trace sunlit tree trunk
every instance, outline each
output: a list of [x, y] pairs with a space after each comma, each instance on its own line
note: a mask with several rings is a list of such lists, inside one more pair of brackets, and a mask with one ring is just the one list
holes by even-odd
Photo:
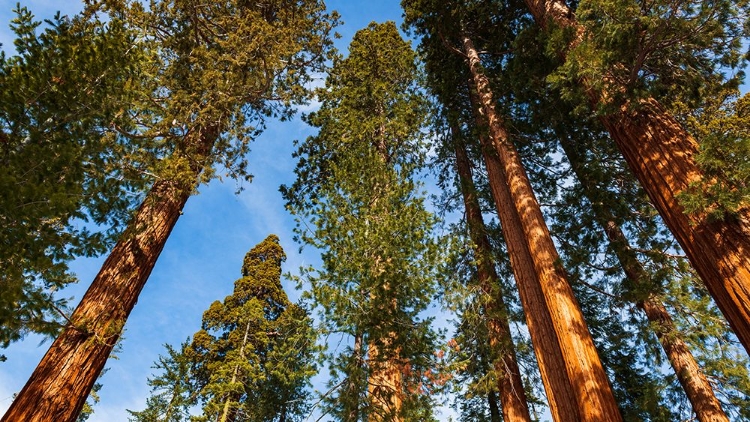
[[371, 415], [371, 420], [381, 422], [399, 422], [403, 421], [401, 414], [403, 399], [403, 387], [402, 372], [404, 365], [399, 362], [397, 350], [393, 351], [391, 346], [392, 342], [390, 338], [382, 339], [385, 349], [390, 351], [390, 356], [381, 357], [378, 346], [371, 341], [368, 350], [368, 364], [370, 371], [368, 382], [368, 394], [374, 408]]
[[[193, 189], [195, 184], [163, 179], [155, 182], [123, 235], [113, 249], [59, 337], [54, 341], [26, 384], [3, 417], [1, 422], [71, 422], [75, 421], [118, 338], [126, 321]], [[196, 182], [202, 169], [201, 162], [211, 149], [218, 135], [218, 128], [203, 128], [191, 169]]]
[[[696, 140], [653, 98], [645, 98], [636, 104], [624, 103], [617, 112], [605, 115], [600, 118], [619, 148], [630, 168], [641, 183], [656, 208], [682, 248], [746, 350], [750, 351], [750, 207], [745, 207], [735, 216], [727, 216], [723, 221], [710, 221], [702, 215], [687, 215], [676, 197], [692, 183], [704, 177], [695, 160], [698, 149]], [[561, 26], [574, 28], [577, 34], [573, 41], [574, 45], [586, 36], [585, 29], [580, 26], [563, 0], [525, 0], [537, 23], [545, 27], [550, 20]], [[587, 80], [583, 79], [579, 81], [586, 90], [591, 103], [595, 105], [606, 99], [608, 92], [595, 92]], [[608, 89], [619, 89], [615, 85]]]
[[[492, 250], [483, 219], [473, 180], [470, 162], [465, 149], [458, 139], [454, 139], [457, 172], [460, 180], [460, 187], [464, 202], [467, 223], [476, 261], [479, 286], [483, 294], [490, 299], [482, 301], [485, 312], [490, 346], [493, 356], [493, 366], [497, 379], [504, 421], [531, 421], [514, 346], [507, 317], [507, 310], [500, 289], [500, 281], [492, 257]], [[497, 405], [495, 397], [491, 393], [490, 408]]]
[[[649, 294], [645, 299], [638, 300], [637, 306], [643, 310], [655, 333], [664, 351], [700, 422], [729, 422], [708, 380], [696, 361], [673, 321], [668, 311], [658, 298]], [[589, 198], [597, 222], [604, 230], [614, 252], [627, 277], [635, 288], [648, 288], [648, 274], [609, 208], [600, 201], [592, 200], [596, 188], [592, 179], [585, 174], [580, 154], [571, 140], [563, 135], [558, 138], [575, 174], [583, 187], [584, 194]]]
[[489, 140], [483, 146], [485, 158], [495, 153], [499, 163], [491, 165], [491, 159], [487, 160], [491, 187], [496, 202], [531, 336], [552, 414], [556, 421], [622, 421], [621, 416], [593, 341], [565, 273], [559, 262], [559, 257], [519, 157], [496, 111], [488, 79], [482, 72], [479, 56], [470, 38], [463, 34], [462, 47], [467, 59], [474, 87], [477, 95], [473, 97], [487, 122]]

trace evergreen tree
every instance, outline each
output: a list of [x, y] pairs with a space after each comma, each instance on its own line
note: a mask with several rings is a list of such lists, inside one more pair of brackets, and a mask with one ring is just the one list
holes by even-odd
[[194, 383], [191, 377], [191, 367], [190, 354], [186, 352], [189, 347], [189, 340], [182, 344], [179, 350], [169, 345], [165, 345], [167, 356], [160, 355], [157, 361], [152, 368], [162, 372], [155, 377], [148, 379], [148, 384], [151, 388], [151, 395], [147, 399], [145, 409], [137, 412], [128, 410], [131, 415], [129, 420], [133, 422], [185, 422], [190, 420], [189, 408], [196, 403], [196, 397]]
[[139, 99], [126, 111], [137, 117], [137, 125], [117, 128], [123, 137], [152, 139], [157, 145], [146, 168], [157, 176], [147, 195], [60, 336], [55, 341], [2, 420], [7, 421], [37, 421], [53, 419], [63, 422], [70, 422], [75, 419], [116, 341], [126, 320], [187, 200], [200, 182], [211, 180], [213, 164], [220, 163], [237, 177], [246, 176], [244, 155], [249, 139], [258, 134], [264, 118], [271, 116], [289, 116], [293, 106], [305, 100], [310, 71], [321, 70], [330, 48], [330, 32], [337, 18], [326, 14], [322, 1], [306, 0], [297, 2], [275, 1], [256, 3], [233, 1], [206, 3], [184, 0], [152, 1], [146, 8], [139, 2], [113, 0], [95, 4], [104, 7], [139, 35], [136, 47], [152, 53], [142, 78], [133, 87]]
[[[478, 289], [483, 293], [478, 297], [482, 310], [480, 318], [485, 324], [486, 337], [478, 336], [487, 339], [489, 347], [481, 348], [478, 356], [490, 360], [493, 366], [504, 420], [531, 420], [524, 388], [511, 335], [507, 309], [501, 288], [500, 280], [494, 263], [492, 250], [473, 181], [471, 166], [466, 148], [460, 137], [458, 129], [454, 129], [452, 133], [456, 159], [456, 168], [459, 179], [459, 184], [464, 203], [468, 229], [476, 261]], [[493, 403], [494, 389], [488, 392], [488, 403], [491, 410], [498, 405]]]
[[[303, 420], [308, 411], [309, 379], [316, 371], [315, 357], [317, 353], [316, 336], [311, 320], [303, 308], [290, 302], [281, 284], [281, 264], [286, 258], [277, 236], [270, 235], [246, 254], [242, 269], [242, 278], [235, 281], [233, 293], [221, 301], [216, 301], [204, 312], [202, 328], [177, 351], [167, 344], [167, 356], [161, 356], [154, 368], [161, 371], [160, 375], [148, 381], [153, 390], [143, 411], [131, 412], [133, 422], [151, 422], [212, 421], [233, 422], [246, 421], [281, 422]], [[201, 404], [203, 411], [201, 416], [189, 416], [190, 407]]]
[[301, 241], [322, 250], [323, 268], [305, 272], [311, 283], [311, 296], [320, 307], [323, 321], [331, 335], [343, 335], [348, 344], [343, 351], [331, 350], [333, 380], [328, 409], [338, 421], [423, 421], [431, 419], [430, 399], [423, 391], [431, 382], [426, 376], [436, 348], [428, 320], [421, 319], [418, 314], [426, 309], [435, 282], [436, 246], [430, 238], [434, 218], [425, 208], [414, 181], [415, 173], [423, 161], [423, 137], [420, 131], [426, 120], [426, 104], [416, 85], [417, 70], [414, 53], [391, 21], [383, 24], [373, 23], [356, 34], [350, 46], [348, 58], [336, 58], [324, 88], [317, 91], [322, 107], [305, 119], [320, 132], [302, 143], [298, 152], [297, 181], [290, 187], [282, 187], [290, 210], [309, 223], [310, 231], [300, 228]]
[[[596, 340], [606, 365], [613, 375], [620, 405], [626, 418], [684, 419], [694, 410], [699, 420], [727, 420], [723, 413], [736, 411], [729, 397], [742, 400], [735, 390], [743, 382], [730, 386], [715, 381], [732, 376], [714, 376], [700, 368], [705, 364], [697, 346], [689, 341], [690, 333], [698, 333], [707, 340], [723, 330], [715, 325], [716, 317], [680, 292], [678, 299], [668, 292], [683, 290], [685, 281], [691, 278], [674, 239], [664, 227], [617, 151], [596, 120], [571, 110], [571, 105], [562, 102], [556, 90], [546, 91], [544, 102], [538, 98], [546, 79], [556, 64], [557, 58], [544, 57], [544, 45], [536, 45], [538, 38], [537, 30], [531, 30], [515, 42], [520, 46], [508, 68], [509, 80], [515, 79], [514, 101], [518, 102], [515, 129], [523, 132], [531, 144], [558, 144], [568, 159], [573, 179], [566, 181], [562, 197], [549, 199], [544, 202], [559, 201], [548, 213], [556, 224], [553, 230], [563, 246], [563, 258], [573, 271], [574, 284], [590, 325], [605, 336]], [[685, 317], [704, 321], [683, 332], [677, 325]], [[653, 371], [653, 367], [662, 367], [665, 356], [674, 369], [674, 373]], [[741, 143], [739, 133], [728, 134], [728, 145]], [[569, 164], [561, 163], [554, 172], [565, 177], [564, 169]], [[717, 179], [736, 184], [738, 178], [722, 177]], [[743, 173], [741, 159], [736, 161], [737, 174]], [[727, 367], [727, 375], [735, 370], [733, 361]], [[698, 117], [706, 107], [690, 114]], [[692, 406], [674, 405], [689, 401]], [[712, 357], [722, 360], [720, 352]], [[728, 330], [719, 336], [732, 335]]]
[[128, 140], [112, 136], [112, 125], [126, 126], [129, 118], [120, 112], [133, 100], [129, 87], [138, 74], [145, 56], [140, 51], [132, 48], [133, 36], [118, 19], [102, 20], [95, 15], [86, 13], [70, 18], [57, 16], [41, 28], [28, 9], [18, 6], [11, 26], [17, 37], [14, 43], [17, 53], [9, 57], [0, 52], [0, 219], [0, 269], [0, 347], [6, 347], [29, 332], [55, 336], [61, 327], [67, 303], [54, 293], [75, 280], [66, 263], [77, 256], [93, 256], [105, 252], [139, 200], [148, 180], [143, 174], [132, 171], [140, 160], [131, 152], [148, 143], [142, 140]]
[[281, 264], [286, 257], [274, 234], [248, 252], [243, 263], [242, 278], [236, 281], [234, 292], [222, 302], [214, 302], [203, 316], [202, 329], [194, 335], [190, 348], [191, 359], [194, 363], [193, 378], [197, 388], [197, 397], [203, 405], [203, 420], [215, 420], [223, 422], [254, 421], [289, 421], [300, 420], [305, 416], [308, 380], [314, 373], [315, 334], [305, 311], [297, 305], [290, 303], [281, 285]]
[[720, 221], [710, 218], [711, 208], [688, 214], [678, 198], [697, 184], [710, 183], [711, 172], [706, 173], [696, 160], [699, 150], [698, 141], [660, 104], [659, 99], [684, 99], [689, 94], [704, 91], [721, 75], [721, 68], [738, 65], [748, 1], [682, 2], [656, 1], [640, 7], [634, 2], [583, 1], [574, 12], [563, 0], [525, 0], [537, 23], [551, 33], [549, 49], [566, 60], [553, 81], [579, 87], [578, 96], [598, 112], [600, 119], [652, 201], [746, 349], [750, 348], [750, 228], [747, 223], [750, 209], [746, 204], [733, 211], [726, 209]]
[[[426, 45], [435, 46], [434, 38], [440, 39], [446, 48], [463, 56], [467, 69], [460, 74], [467, 75], [472, 106], [483, 120], [481, 128], [488, 136], [480, 137], [489, 180], [525, 313], [551, 410], [555, 418], [561, 420], [622, 420], [610, 385], [579, 306], [569, 283], [565, 270], [558, 264], [559, 257], [517, 150], [495, 102], [494, 94], [474, 41], [482, 38], [484, 25], [489, 24], [482, 12], [489, 6], [489, 2], [476, 2], [449, 4], [426, 1], [404, 1], [408, 20], [426, 38], [433, 38]], [[522, 21], [517, 16], [515, 8], [511, 5], [503, 9], [509, 28]], [[463, 78], [446, 76], [442, 79], [448, 83]]]

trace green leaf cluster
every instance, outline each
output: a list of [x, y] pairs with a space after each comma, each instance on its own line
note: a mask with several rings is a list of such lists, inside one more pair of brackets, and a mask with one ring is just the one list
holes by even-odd
[[567, 49], [573, 39], [578, 36], [567, 29], [559, 28], [550, 32], [547, 49], [549, 55], [558, 56], [564, 51], [567, 56], [565, 62], [548, 78], [551, 83], [561, 88], [564, 96], [575, 101], [587, 101], [592, 93], [577, 92], [577, 81], [585, 79], [594, 95], [602, 100], [599, 105], [604, 113], [611, 112], [625, 101], [652, 96], [668, 106], [676, 101], [683, 101], [696, 108], [712, 91], [712, 85], [723, 83], [724, 71], [731, 71], [730, 79], [736, 84], [744, 75], [740, 70], [744, 59], [742, 39], [747, 36], [746, 25], [750, 4], [746, 1], [706, 1], [683, 0], [676, 1], [602, 0], [582, 0], [575, 7], [576, 20], [586, 29], [586, 36], [574, 42], [575, 48]]
[[53, 293], [74, 279], [66, 263], [77, 256], [90, 256], [104, 253], [126, 224], [146, 189], [157, 181], [166, 181], [191, 194], [199, 184], [223, 174], [241, 181], [250, 179], [246, 158], [250, 141], [261, 132], [268, 117], [289, 118], [295, 106], [310, 99], [308, 84], [316, 73], [323, 70], [332, 50], [331, 31], [339, 22], [336, 13], [327, 13], [321, 0], [261, 2], [229, 1], [205, 3], [189, 0], [150, 1], [111, 0], [86, 3], [82, 14], [73, 18], [56, 17], [36, 36], [41, 27], [28, 10], [19, 6], [14, 24], [16, 56], [0, 55], [0, 181], [4, 193], [0, 202], [0, 220], [5, 228], [0, 235], [0, 263], [4, 269], [0, 305], [0, 347], [23, 337], [29, 330], [51, 335], [57, 331], [65, 303]]
[[732, 218], [740, 209], [750, 205], [750, 129], [750, 95], [739, 96], [733, 89], [729, 95], [716, 97], [708, 101], [699, 113], [688, 114], [686, 124], [700, 141], [700, 152], [695, 159], [704, 173], [703, 179], [694, 183], [679, 197], [687, 212], [704, 214], [710, 219]]

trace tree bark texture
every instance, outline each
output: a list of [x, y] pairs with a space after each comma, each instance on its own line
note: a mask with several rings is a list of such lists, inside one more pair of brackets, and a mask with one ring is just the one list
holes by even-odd
[[[692, 183], [705, 177], [694, 160], [699, 148], [696, 141], [654, 98], [646, 98], [635, 104], [625, 103], [614, 113], [599, 117], [619, 148], [630, 168], [641, 183], [656, 208], [682, 248], [746, 350], [750, 351], [750, 207], [744, 207], [737, 215], [727, 216], [723, 221], [710, 221], [703, 215], [687, 215], [676, 197]], [[573, 42], [571, 47], [586, 36], [585, 30], [576, 20], [563, 0], [525, 0], [538, 24], [545, 27], [550, 20], [559, 25], [574, 28], [579, 35]], [[594, 106], [607, 97], [608, 92], [595, 92], [586, 79], [580, 81]]]
[[[194, 187], [194, 183], [186, 186], [171, 180], [158, 180], [153, 185], [125, 232], [115, 246], [71, 317], [70, 322], [52, 344], [33, 373], [4, 416], [1, 422], [75, 422], [93, 386], [117, 340], [127, 319]], [[200, 156], [205, 156], [211, 149], [218, 135], [216, 127], [203, 131], [196, 147]], [[197, 159], [191, 168], [196, 180], [202, 168]]]
[[[376, 422], [399, 422], [404, 421], [401, 412], [403, 401], [403, 388], [402, 371], [405, 367], [401, 363], [397, 352], [390, 356], [380, 357], [378, 346], [371, 342], [368, 348], [368, 364], [370, 371], [368, 382], [368, 394], [373, 407], [370, 419]], [[388, 351], [392, 342], [390, 337], [382, 340]]]
[[[504, 421], [531, 421], [526, 395], [523, 386], [507, 315], [507, 310], [500, 288], [500, 281], [492, 257], [491, 247], [473, 181], [471, 166], [465, 148], [459, 140], [455, 139], [456, 166], [465, 208], [467, 223], [476, 261], [480, 290], [490, 300], [482, 302], [486, 317], [490, 346], [493, 353], [493, 367], [496, 375]], [[491, 399], [495, 399], [493, 393]]]
[[[371, 419], [375, 421], [402, 422], [402, 408], [404, 396], [402, 371], [407, 363], [402, 362], [399, 348], [392, 347], [397, 333], [391, 330], [386, 338], [380, 339], [388, 355], [382, 357], [378, 346], [373, 340], [368, 343], [368, 365], [369, 369], [368, 384], [368, 393], [373, 409]], [[382, 123], [375, 132], [373, 138], [373, 145], [384, 165], [388, 165], [390, 158], [387, 147], [388, 143], [386, 127]], [[374, 260], [375, 278], [386, 271], [380, 268], [380, 264], [384, 262], [383, 256], [375, 256]], [[373, 194], [372, 205], [374, 208], [382, 194], [383, 187], [376, 185]], [[378, 104], [375, 113], [379, 116], [384, 115], [386, 107], [382, 104]], [[392, 309], [397, 310], [398, 304], [397, 298], [393, 297], [389, 303]], [[384, 292], [390, 292], [390, 282], [385, 280]]]
[[[674, 323], [668, 311], [661, 301], [652, 294], [636, 303], [639, 308], [643, 310], [655, 333], [670, 363], [694, 410], [699, 421], [704, 422], [728, 422], [728, 418], [724, 412], [707, 378], [695, 359]], [[602, 227], [613, 250], [628, 279], [636, 288], [648, 287], [648, 274], [611, 211], [600, 201], [591, 200], [596, 189], [590, 178], [586, 177], [580, 155], [572, 141], [564, 136], [559, 136], [561, 145], [566, 155], [592, 206], [595, 218]]]
[[[559, 264], [559, 257], [517, 152], [496, 112], [488, 79], [482, 72], [479, 56], [470, 38], [464, 34], [462, 38], [462, 46], [467, 59], [478, 102], [486, 121], [491, 145], [484, 145], [485, 155], [496, 154], [500, 169], [488, 162], [488, 170], [495, 198], [518, 286], [552, 414], [556, 421], [621, 421], [622, 419], [604, 370], [587, 327], [564, 270]], [[521, 261], [531, 261], [520, 265]]]

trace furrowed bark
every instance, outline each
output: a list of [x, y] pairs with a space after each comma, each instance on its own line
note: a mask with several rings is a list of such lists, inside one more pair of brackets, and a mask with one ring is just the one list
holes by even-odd
[[[117, 340], [127, 319], [192, 191], [196, 183], [180, 183], [170, 180], [158, 180], [152, 187], [123, 235], [115, 246], [71, 317], [69, 323], [51, 346], [4, 416], [1, 422], [75, 422], [93, 386]], [[216, 127], [204, 129], [196, 147], [196, 157], [205, 157], [210, 151], [219, 134]], [[202, 168], [197, 158], [191, 168], [196, 182]]]
[[[482, 148], [496, 154], [501, 168], [490, 172], [491, 183], [499, 185], [496, 189], [501, 196], [495, 197], [499, 213], [506, 215], [506, 221], [501, 217], [502, 228], [513, 233], [505, 235], [527, 320], [553, 417], [558, 421], [622, 421], [621, 416], [602, 365], [587, 327], [564, 270], [559, 264], [559, 257], [517, 152], [496, 112], [488, 79], [482, 72], [479, 56], [470, 38], [465, 33], [462, 37], [462, 47], [467, 59], [476, 94], [473, 101], [478, 101], [486, 121], [491, 144]], [[528, 263], [518, 267], [518, 261], [532, 261]], [[507, 214], [515, 214], [515, 218], [507, 219]], [[511, 245], [521, 242], [521, 246], [514, 246], [511, 252]], [[502, 211], [510, 206], [514, 209]], [[488, 159], [488, 173], [491, 166]]]
[[[723, 221], [710, 221], [703, 215], [687, 215], [676, 197], [690, 185], [704, 177], [695, 160], [698, 149], [697, 141], [653, 98], [645, 98], [636, 104], [624, 103], [616, 112], [599, 117], [619, 148], [628, 165], [642, 185], [667, 226], [676, 238], [717, 304], [746, 350], [750, 352], [750, 207], [744, 207], [736, 215], [728, 216]], [[586, 36], [585, 30], [576, 20], [565, 2], [560, 0], [525, 0], [538, 25], [546, 27], [551, 20], [561, 26], [574, 28], [577, 35], [568, 48], [572, 48]], [[578, 81], [587, 92], [591, 105], [595, 106], [608, 97], [608, 92], [595, 92], [587, 79]], [[619, 89], [614, 85], [608, 89]]]
[[[693, 356], [666, 308], [658, 298], [649, 294], [645, 299], [638, 300], [636, 305], [643, 310], [655, 333], [664, 351], [700, 422], [728, 422], [728, 418], [724, 412], [708, 380]], [[581, 157], [572, 141], [563, 135], [558, 137], [574, 172], [583, 187], [584, 195], [589, 198], [597, 222], [603, 229], [615, 254], [627, 277], [635, 288], [648, 287], [648, 274], [610, 210], [600, 201], [591, 200], [597, 188], [585, 174]]]
[[[454, 140], [456, 159], [456, 166], [465, 208], [467, 223], [476, 261], [480, 290], [490, 299], [482, 302], [485, 312], [491, 350], [496, 354], [493, 358], [493, 366], [497, 379], [504, 421], [530, 421], [531, 419], [518, 365], [514, 346], [507, 317], [507, 309], [499, 287], [500, 281], [492, 259], [491, 247], [473, 181], [471, 166], [465, 148], [458, 140]], [[493, 393], [489, 404], [493, 405], [494, 395]]]

